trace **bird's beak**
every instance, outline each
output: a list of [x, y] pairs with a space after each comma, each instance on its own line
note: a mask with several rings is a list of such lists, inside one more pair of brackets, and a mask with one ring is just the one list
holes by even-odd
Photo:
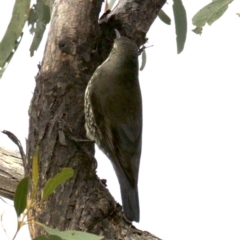
[[116, 38], [120, 38], [121, 36], [118, 30], [116, 29], [114, 29], [114, 30], [116, 34]]

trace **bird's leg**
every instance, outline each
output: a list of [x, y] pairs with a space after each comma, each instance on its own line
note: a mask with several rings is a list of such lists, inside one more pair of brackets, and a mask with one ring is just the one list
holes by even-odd
[[67, 146], [67, 143], [66, 138], [76, 143], [93, 143], [95, 142], [91, 140], [86, 138], [87, 139], [80, 139], [72, 135], [71, 131], [64, 126], [64, 122], [62, 121], [60, 122], [59, 123], [59, 128], [58, 133], [59, 141], [62, 145]]

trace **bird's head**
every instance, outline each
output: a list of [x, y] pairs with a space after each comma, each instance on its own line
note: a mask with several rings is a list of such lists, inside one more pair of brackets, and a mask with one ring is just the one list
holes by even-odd
[[138, 48], [135, 42], [132, 40], [126, 37], [121, 36], [119, 32], [115, 29], [116, 34], [116, 38], [114, 41], [112, 52], [113, 52], [116, 54], [132, 57], [138, 57]]

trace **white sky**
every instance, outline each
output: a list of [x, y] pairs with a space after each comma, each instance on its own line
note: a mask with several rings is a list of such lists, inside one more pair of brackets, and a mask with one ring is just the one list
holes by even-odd
[[[140, 223], [135, 225], [141, 229], [149, 231], [165, 240], [223, 240], [227, 239], [240, 240], [240, 176], [239, 172], [240, 168], [240, 82], [239, 78], [240, 34], [240, 19], [236, 14], [240, 9], [239, 1], [233, 2], [222, 18], [212, 25], [204, 28], [202, 36], [198, 36], [192, 32], [191, 18], [196, 12], [211, 0], [202, 0], [194, 1], [184, 0], [189, 22], [187, 40], [184, 51], [180, 55], [176, 55], [175, 31], [174, 24], [169, 27], [157, 19], [147, 35], [149, 39], [149, 45], [155, 45], [147, 50], [147, 65], [143, 72], [139, 72], [143, 98], [144, 115], [143, 143], [139, 183], [141, 218]], [[41, 61], [45, 42], [34, 57], [30, 58], [28, 52], [31, 40], [27, 32], [25, 37], [13, 59], [0, 82], [0, 130], [9, 130], [16, 134], [23, 143], [27, 136], [28, 128], [28, 108], [35, 83], [34, 76], [37, 72], [37, 63]], [[100, 177], [108, 179], [107, 183], [111, 192], [116, 199], [120, 201], [119, 189], [115, 174], [109, 161], [99, 150], [97, 154]], [[8, 23], [6, 14], [10, 14], [12, 6], [8, 6], [5, 2], [0, 2], [0, 39]], [[10, 235], [13, 228], [14, 210], [13, 213], [6, 212], [3, 216]], [[17, 149], [5, 135], [0, 135], [0, 145], [12, 149]], [[172, 1], [163, 7], [172, 19]], [[0, 214], [7, 206], [0, 201]], [[8, 240], [0, 229], [0, 240]], [[11, 218], [10, 226], [6, 218]], [[20, 236], [19, 240], [28, 238]]]

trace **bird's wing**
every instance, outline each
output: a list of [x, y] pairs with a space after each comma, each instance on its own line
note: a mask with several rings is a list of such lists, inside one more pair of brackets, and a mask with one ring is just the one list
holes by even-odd
[[99, 147], [108, 155], [111, 160], [118, 175], [124, 174], [133, 186], [137, 184], [140, 157], [141, 153], [142, 121], [142, 107], [141, 94], [139, 85], [132, 86], [128, 89], [123, 88], [117, 84], [113, 85], [104, 79], [108, 78], [112, 80], [116, 79], [114, 71], [108, 71], [103, 67], [97, 69], [92, 80], [94, 83], [89, 96], [96, 123], [102, 136]]
[[141, 152], [142, 122], [142, 118], [141, 113], [137, 114], [140, 116], [132, 116], [126, 113], [119, 117], [117, 113], [115, 116], [114, 112], [110, 113], [106, 113], [107, 109], [102, 107], [99, 103], [104, 101], [102, 99], [100, 100], [94, 99], [94, 93], [92, 97], [93, 105], [92, 103], [94, 115], [97, 119], [97, 124], [102, 136], [101, 145], [100, 147], [110, 158], [118, 175], [124, 174], [133, 187], [137, 184], [140, 158]]

